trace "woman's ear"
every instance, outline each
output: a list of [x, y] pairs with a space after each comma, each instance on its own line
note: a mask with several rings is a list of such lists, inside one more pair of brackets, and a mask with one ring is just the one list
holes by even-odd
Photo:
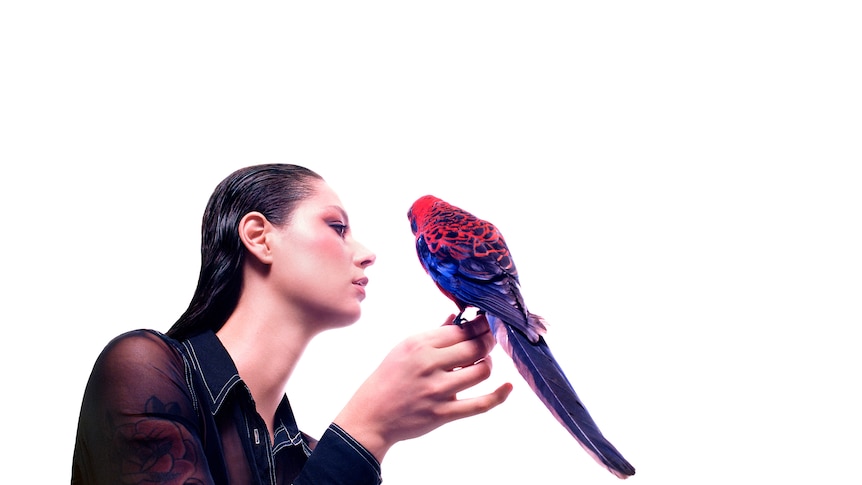
[[272, 254], [269, 237], [273, 227], [263, 214], [254, 211], [248, 213], [240, 220], [239, 227], [239, 235], [241, 240], [249, 253], [262, 263], [267, 265], [272, 263]]

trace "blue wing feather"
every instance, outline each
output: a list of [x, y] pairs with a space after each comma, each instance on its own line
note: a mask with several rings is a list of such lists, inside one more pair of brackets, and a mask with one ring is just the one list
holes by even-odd
[[521, 296], [517, 274], [507, 271], [495, 260], [488, 258], [470, 258], [458, 259], [452, 256], [447, 245], [436, 245], [436, 252], [430, 249], [424, 237], [418, 237], [416, 243], [417, 254], [423, 267], [440, 289], [456, 302], [460, 309], [471, 306], [496, 315], [517, 328], [534, 341], [546, 331], [541, 318], [530, 314]]

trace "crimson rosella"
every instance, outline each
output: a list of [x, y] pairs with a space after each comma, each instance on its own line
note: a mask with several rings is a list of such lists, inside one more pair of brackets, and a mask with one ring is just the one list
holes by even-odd
[[550, 411], [589, 454], [612, 473], [622, 479], [635, 474], [635, 469], [602, 434], [553, 356], [543, 336], [546, 329], [542, 318], [528, 310], [520, 291], [518, 274], [512, 257], [502, 235], [494, 225], [431, 195], [426, 195], [415, 201], [408, 214], [420, 262], [442, 293], [455, 302], [460, 312], [456, 318], [457, 323], [467, 308], [471, 307], [483, 312], [498, 342], [512, 358], [519, 372]]

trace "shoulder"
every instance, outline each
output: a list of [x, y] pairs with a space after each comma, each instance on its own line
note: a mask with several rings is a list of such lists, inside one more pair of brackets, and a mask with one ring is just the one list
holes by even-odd
[[87, 387], [85, 400], [91, 403], [100, 402], [102, 406], [111, 406], [115, 407], [134, 406], [132, 414], [141, 412], [142, 408], [136, 407], [152, 402], [154, 398], [163, 403], [192, 402], [191, 393], [188, 386], [186, 362], [177, 348], [178, 344], [158, 332], [150, 330], [134, 330], [119, 335], [111, 340], [105, 347], [94, 364]]
[[105, 347], [99, 357], [96, 365], [104, 365], [117, 370], [129, 370], [141, 367], [149, 368], [182, 365], [182, 357], [178, 350], [177, 342], [154, 330], [139, 329], [126, 332], [112, 339]]
[[105, 348], [104, 352], [113, 352], [120, 351], [130, 353], [132, 357], [135, 355], [148, 356], [154, 353], [167, 353], [176, 351], [175, 341], [157, 331], [148, 329], [138, 329], [129, 331], [119, 335], [111, 340]]

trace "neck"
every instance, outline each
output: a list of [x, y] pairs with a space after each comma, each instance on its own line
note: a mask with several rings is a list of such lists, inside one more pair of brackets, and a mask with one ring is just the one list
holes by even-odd
[[302, 354], [313, 336], [306, 330], [309, 326], [285, 316], [260, 311], [253, 305], [245, 305], [241, 303], [219, 331], [217, 335], [233, 360], [241, 377], [249, 388], [257, 406], [257, 410], [266, 423], [271, 435], [273, 430], [274, 412], [284, 396], [286, 385]]

